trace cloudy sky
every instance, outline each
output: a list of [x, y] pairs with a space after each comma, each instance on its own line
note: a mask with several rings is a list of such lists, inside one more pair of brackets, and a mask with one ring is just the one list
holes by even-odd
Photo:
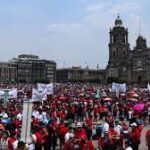
[[63, 67], [80, 66], [84, 67], [87, 65], [91, 68], [96, 68], [98, 63], [100, 68], [106, 68], [108, 57], [109, 28], [114, 26], [114, 21], [119, 13], [125, 27], [128, 27], [130, 44], [131, 50], [135, 44], [135, 41], [139, 33], [139, 17], [140, 15], [141, 29], [141, 33], [147, 40], [148, 46], [150, 42], [150, 17], [149, 12], [150, 0], [0, 0], [0, 61], [8, 61], [10, 58], [15, 57], [19, 54], [34, 54], [38, 55], [42, 58], [54, 60], [57, 62], [59, 68]]

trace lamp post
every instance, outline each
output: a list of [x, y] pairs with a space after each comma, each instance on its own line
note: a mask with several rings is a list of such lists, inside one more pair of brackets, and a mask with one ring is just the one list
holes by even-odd
[[21, 134], [21, 138], [20, 140], [26, 143], [30, 143], [31, 141], [31, 123], [32, 119], [31, 121], [32, 111], [33, 103], [31, 101], [27, 100], [26, 96], [24, 99], [23, 106], [23, 116], [22, 125]]

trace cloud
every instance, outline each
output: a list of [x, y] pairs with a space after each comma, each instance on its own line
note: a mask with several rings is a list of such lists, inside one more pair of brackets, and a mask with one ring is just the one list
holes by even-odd
[[102, 10], [106, 8], [104, 7], [106, 7], [108, 3], [106, 2], [103, 4], [93, 4], [85, 7], [85, 10], [90, 13], [98, 13], [102, 11], [104, 11]]
[[73, 23], [53, 23], [48, 26], [48, 30], [51, 32], [66, 32], [66, 33], [71, 31], [81, 29], [82, 28], [82, 24], [77, 22], [78, 23], [75, 22]]
[[84, 7], [85, 16], [79, 20], [75, 22], [67, 22], [53, 23], [48, 25], [48, 29], [51, 39], [56, 39], [52, 41], [54, 42], [56, 40], [58, 43], [55, 48], [56, 49], [58, 48], [64, 60], [68, 60], [69, 63], [70, 61], [70, 65], [83, 64], [83, 62], [87, 62], [88, 63], [90, 67], [96, 67], [96, 64], [98, 64], [102, 67], [105, 68], [107, 64], [108, 58], [108, 45], [107, 47], [109, 40], [109, 28], [113, 26], [115, 18], [119, 12], [122, 18], [123, 18], [127, 19], [122, 21], [126, 22], [125, 26], [129, 27], [130, 31], [131, 43], [131, 45], [135, 44], [135, 33], [138, 31], [137, 22], [138, 15], [141, 10], [141, 8], [140, 3], [139, 3], [134, 0], [131, 1], [121, 1], [116, 4], [107, 1], [93, 4], [89, 4], [85, 6]]
[[[85, 62], [92, 68], [96, 68], [97, 63], [102, 68], [106, 67], [108, 60], [108, 56], [109, 48], [108, 50], [109, 36], [109, 28], [114, 26], [114, 22], [119, 12], [125, 27], [128, 27], [129, 31], [129, 39], [131, 44], [131, 48], [135, 45], [135, 41], [137, 37], [138, 33], [138, 23], [139, 13], [144, 11], [145, 5], [143, 8], [143, 1], [137, 0], [128, 0], [124, 1], [120, 0], [79, 0], [77, 4], [75, 3], [73, 10], [72, 8], [72, 4], [64, 4], [67, 8], [67, 12], [60, 14], [62, 10], [60, 11], [55, 9], [57, 5], [54, 0], [47, 8], [42, 2], [42, 7], [37, 8], [37, 3], [32, 6], [28, 8], [28, 4], [26, 1], [24, 10], [23, 8], [24, 13], [21, 13], [22, 8], [19, 6], [23, 6], [23, 2], [19, 5], [17, 10], [15, 11], [12, 10], [12, 15], [11, 20], [8, 19], [9, 23], [15, 23], [7, 29], [4, 24], [0, 35], [1, 39], [0, 44], [2, 49], [7, 57], [8, 58], [19, 52], [20, 48], [21, 49], [20, 53], [25, 51], [26, 49], [26, 53], [31, 52], [38, 54], [41, 58], [54, 59], [58, 63], [58, 67], [62, 67], [65, 61], [66, 66], [73, 66], [78, 65], [85, 66]], [[145, 15], [144, 18], [141, 17], [141, 31], [144, 37], [150, 37], [149, 27], [149, 23], [145, 21]], [[49, 9], [54, 2], [55, 7], [52, 9]], [[13, 49], [17, 49], [14, 53]], [[9, 12], [7, 16], [10, 16]], [[12, 18], [16, 18], [14, 21]], [[8, 26], [10, 24], [6, 22]], [[47, 10], [55, 10], [48, 12], [50, 11]], [[23, 19], [20, 20], [24, 15]], [[7, 12], [5, 9], [5, 13]]]

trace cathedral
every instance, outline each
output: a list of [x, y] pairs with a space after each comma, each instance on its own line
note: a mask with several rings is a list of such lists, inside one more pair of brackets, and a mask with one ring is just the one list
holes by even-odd
[[112, 81], [124, 82], [131, 83], [136, 83], [140, 84], [150, 82], [150, 48], [147, 47], [146, 39], [139, 35], [136, 41], [136, 45], [133, 49], [133, 50], [130, 49], [130, 45], [128, 39], [128, 29], [123, 26], [123, 23], [119, 15], [115, 21], [114, 27], [110, 29], [109, 35], [110, 34], [109, 51], [109, 57], [108, 64], [106, 68], [106, 78], [107, 82]]

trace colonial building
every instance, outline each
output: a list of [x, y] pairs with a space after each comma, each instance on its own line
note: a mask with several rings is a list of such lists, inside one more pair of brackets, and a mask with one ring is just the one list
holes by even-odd
[[17, 69], [17, 80], [20, 81], [29, 82], [33, 82], [37, 80], [47, 80], [52, 82], [55, 81], [56, 67], [56, 63], [53, 61], [41, 59], [37, 56], [35, 55], [29, 55], [21, 54], [23, 55], [19, 55], [18, 58], [14, 58], [10, 60], [10, 62], [15, 64]]
[[71, 67], [73, 68], [69, 68], [57, 69], [56, 78], [58, 83], [59, 82], [70, 82], [68, 81], [73, 82], [97, 82], [104, 83], [105, 79], [105, 70], [100, 70], [85, 68], [84, 69], [80, 67]]
[[11, 83], [15, 82], [15, 81], [17, 77], [17, 69], [14, 63], [4, 62], [0, 62], [0, 82], [3, 83], [13, 82]]
[[106, 70], [106, 80], [117, 80], [126, 82], [131, 83], [135, 82], [136, 83], [141, 83], [150, 81], [150, 48], [147, 47], [146, 39], [139, 35], [136, 41], [136, 45], [133, 50], [130, 49], [130, 45], [128, 39], [128, 29], [123, 26], [123, 23], [119, 16], [118, 16], [116, 20], [115, 19], [115, 24], [113, 28], [110, 31], [109, 54], [109, 59], [108, 64]]
[[56, 73], [56, 64], [54, 61], [42, 59], [35, 55], [26, 55], [22, 54], [24, 55], [19, 55], [18, 58], [13, 58], [8, 62], [0, 62], [0, 81], [1, 83], [24, 82], [31, 83], [37, 81], [51, 81], [51, 82], [55, 81]]

